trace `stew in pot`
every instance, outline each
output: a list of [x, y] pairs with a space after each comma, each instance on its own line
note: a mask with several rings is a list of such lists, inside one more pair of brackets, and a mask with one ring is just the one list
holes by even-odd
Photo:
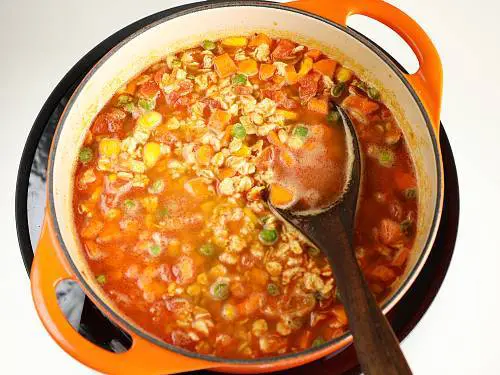
[[381, 102], [379, 91], [354, 75], [352, 71], [320, 52], [286, 39], [273, 39], [263, 34], [204, 41], [200, 46], [179, 52], [148, 68], [115, 94], [93, 121], [80, 150], [74, 180], [74, 206], [76, 226], [89, 265], [98, 283], [123, 314], [152, 335], [187, 350], [227, 358], [259, 358], [304, 350], [321, 344], [344, 333], [348, 322], [326, 257], [293, 229], [274, 218], [261, 194], [271, 185], [271, 199], [278, 205], [300, 204], [306, 207], [325, 205], [330, 196], [342, 190], [346, 157], [343, 125], [331, 103], [339, 103], [353, 118], [363, 153], [364, 173], [355, 234], [356, 256], [374, 294], [381, 300], [404, 270], [414, 239], [417, 214], [416, 176], [402, 133], [389, 109]]

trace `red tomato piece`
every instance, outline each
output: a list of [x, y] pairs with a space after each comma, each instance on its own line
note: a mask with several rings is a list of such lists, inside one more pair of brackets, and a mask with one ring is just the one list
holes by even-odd
[[159, 93], [160, 89], [158, 85], [153, 81], [148, 81], [141, 85], [140, 85], [138, 90], [137, 95], [144, 98], [153, 98]]
[[322, 75], [314, 71], [312, 71], [298, 81], [299, 89], [299, 98], [304, 102], [308, 101], [315, 96], [318, 91], [318, 84]]
[[102, 113], [98, 115], [93, 124], [91, 128], [91, 132], [95, 135], [99, 135], [121, 133], [123, 129], [123, 121], [126, 117], [126, 113], [118, 108], [111, 108], [106, 112]]
[[271, 56], [273, 60], [288, 60], [294, 58], [293, 51], [293, 50], [297, 45], [297, 44], [287, 39], [281, 39], [278, 43], [275, 49], [272, 51]]
[[263, 95], [268, 98], [272, 100], [276, 103], [279, 108], [290, 109], [295, 109], [299, 107], [299, 104], [294, 100], [289, 98], [286, 94], [281, 91], [275, 90], [263, 90]]

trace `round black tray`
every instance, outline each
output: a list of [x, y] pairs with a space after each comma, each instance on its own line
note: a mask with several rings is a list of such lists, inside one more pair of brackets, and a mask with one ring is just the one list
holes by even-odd
[[[200, 4], [196, 3], [169, 9], [144, 18], [126, 27], [107, 38], [88, 53], [64, 76], [46, 101], [36, 119], [26, 142], [19, 169], [16, 190], [15, 213], [18, 239], [23, 260], [29, 275], [43, 220], [46, 198], [45, 189], [48, 154], [56, 126], [64, 108], [71, 95], [84, 76], [99, 59], [119, 42], [141, 28], [159, 19]], [[440, 128], [440, 143], [443, 157], [445, 186], [443, 214], [433, 249], [423, 269], [409, 290], [388, 315], [390, 321], [399, 339], [404, 339], [418, 323], [431, 304], [443, 281], [453, 254], [458, 227], [459, 213], [459, 191], [457, 174], [453, 154], [444, 127]], [[80, 292], [75, 284], [69, 284], [66, 289], [57, 292], [63, 311], [77, 312], [70, 320], [73, 325], [84, 337], [107, 350], [118, 352], [126, 350], [131, 346], [131, 338], [112, 323]], [[286, 374], [325, 374], [352, 375], [361, 373], [353, 346], [343, 351], [301, 367], [286, 371]], [[209, 371], [200, 371], [199, 374]]]

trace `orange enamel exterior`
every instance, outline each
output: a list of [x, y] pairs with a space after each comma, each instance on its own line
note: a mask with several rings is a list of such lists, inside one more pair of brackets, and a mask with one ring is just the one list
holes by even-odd
[[[51, 216], [48, 210], [32, 268], [31, 278], [33, 299], [38, 313], [45, 327], [52, 337], [66, 352], [93, 369], [109, 374], [169, 374], [209, 368], [216, 371], [238, 373], [261, 373], [282, 370], [307, 363], [343, 348], [352, 342], [352, 336], [320, 350], [280, 360], [250, 364], [239, 364], [209, 361], [185, 356], [166, 349], [126, 329], [133, 339], [133, 346], [126, 352], [117, 354], [106, 351], [86, 340], [69, 324], [58, 306], [55, 289], [58, 282], [65, 279], [77, 280], [68, 263], [56, 237]], [[306, 0], [288, 3], [289, 6], [315, 14], [344, 26], [348, 15], [360, 14], [376, 19], [394, 30], [408, 43], [416, 55], [420, 64], [419, 72], [406, 77], [421, 99], [429, 115], [438, 137], [442, 84], [442, 68], [438, 54], [430, 39], [415, 21], [396, 8], [380, 0], [336, 0], [334, 6], [330, 0]], [[106, 314], [106, 309], [93, 298], [94, 303]], [[89, 294], [85, 287], [79, 283], [83, 290]], [[123, 324], [116, 323], [124, 329]]]

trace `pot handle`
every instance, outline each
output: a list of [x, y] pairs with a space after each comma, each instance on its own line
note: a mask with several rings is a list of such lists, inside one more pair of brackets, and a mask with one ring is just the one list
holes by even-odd
[[31, 275], [31, 286], [34, 303], [39, 316], [43, 324], [51, 336], [65, 351], [84, 364], [96, 370], [110, 374], [168, 374], [212, 368], [220, 365], [216, 363], [187, 357], [173, 352], [156, 345], [134, 333], [130, 333], [134, 343], [128, 351], [121, 353], [113, 353], [99, 347], [81, 336], [69, 323], [59, 307], [55, 289], [58, 282], [67, 279], [77, 279], [67, 269], [56, 253], [55, 248], [58, 246], [46, 213], [45, 219], [39, 243], [35, 255]]
[[333, 2], [329, 0], [300, 0], [287, 3], [288, 6], [310, 12], [334, 22], [346, 26], [347, 17], [356, 14], [364, 15], [382, 23], [400, 35], [411, 48], [419, 61], [419, 70], [413, 74], [406, 74], [407, 79], [415, 90], [425, 106], [437, 135], [439, 134], [440, 114], [442, 94], [442, 64], [438, 53], [432, 41], [422, 28], [411, 18], [401, 10], [381, 0], [337, 0]]

